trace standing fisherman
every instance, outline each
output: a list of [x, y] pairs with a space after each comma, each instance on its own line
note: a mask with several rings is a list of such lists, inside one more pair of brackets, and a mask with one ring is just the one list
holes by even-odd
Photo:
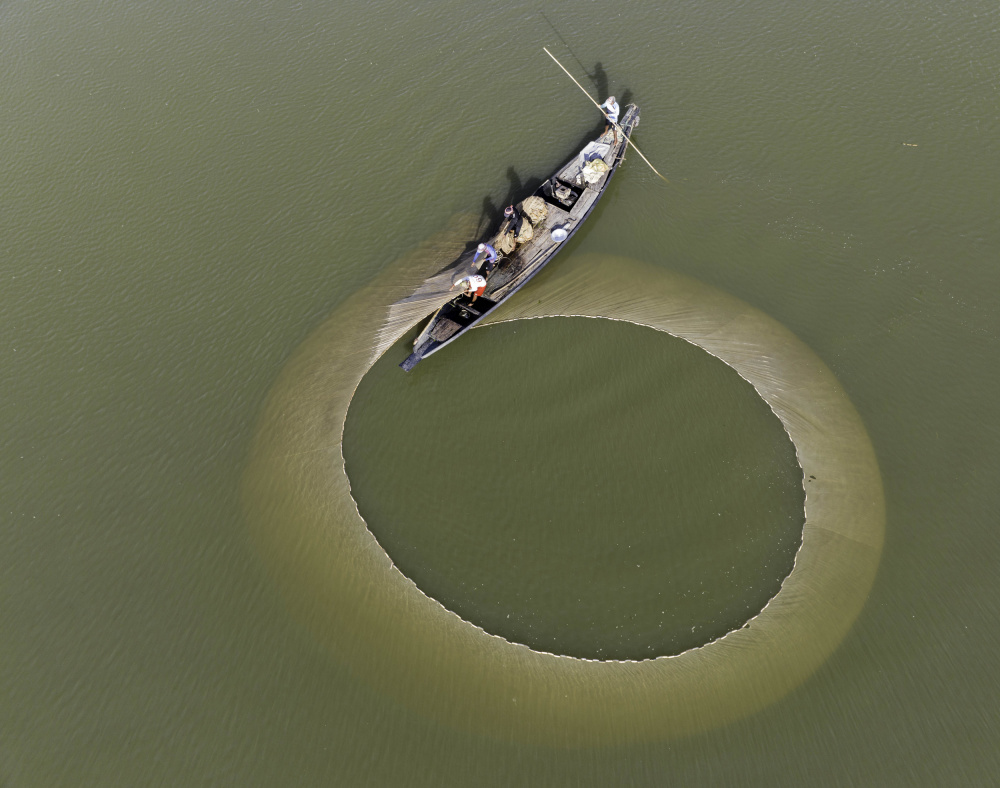
[[515, 241], [520, 234], [524, 219], [522, 212], [512, 204], [505, 208], [504, 213], [504, 218], [507, 224], [507, 232], [512, 232]]
[[477, 248], [472, 264], [475, 269], [480, 256], [485, 254], [487, 258], [484, 262], [482, 266], [485, 276], [490, 274], [497, 263], [498, 255], [495, 249], [488, 244], [480, 243]]
[[617, 125], [620, 109], [614, 95], [608, 97], [605, 103], [600, 105], [600, 109], [604, 111], [608, 122], [604, 131], [605, 135], [609, 129], [614, 128], [614, 144], [617, 145]]
[[[603, 112], [603, 108], [591, 97], [589, 93], [551, 53], [544, 46], [543, 49], [549, 56], [559, 67], [587, 96], [588, 100]], [[626, 136], [626, 143], [642, 158], [658, 177], [660, 177], [664, 182], [668, 182], [666, 178], [657, 170], [641, 152], [635, 144]], [[617, 104], [614, 104], [615, 114], [614, 122], [617, 124]], [[614, 97], [609, 97], [607, 104], [614, 101]], [[617, 144], [617, 135], [615, 135], [615, 140]]]

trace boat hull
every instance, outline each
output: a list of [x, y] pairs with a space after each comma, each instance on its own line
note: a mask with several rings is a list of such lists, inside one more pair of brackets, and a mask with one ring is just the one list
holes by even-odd
[[[532, 225], [533, 237], [502, 258], [489, 276], [484, 293], [473, 301], [469, 294], [459, 295], [442, 306], [432, 317], [414, 341], [414, 350], [399, 366], [406, 371], [412, 370], [419, 362], [448, 345], [474, 326], [531, 280], [567, 243], [593, 211], [625, 155], [628, 140], [640, 120], [638, 106], [631, 104], [625, 108], [618, 135], [609, 130], [586, 145], [529, 196], [543, 200], [546, 211], [545, 217]], [[472, 252], [467, 252], [450, 266], [456, 271], [456, 280], [465, 274], [475, 272]], [[498, 236], [486, 237], [483, 242], [497, 244]]]

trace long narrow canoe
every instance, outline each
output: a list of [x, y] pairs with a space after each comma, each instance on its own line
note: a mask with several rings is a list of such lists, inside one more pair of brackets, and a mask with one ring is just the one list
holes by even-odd
[[[532, 237], [519, 244], [507, 255], [502, 258], [488, 277], [485, 291], [473, 303], [471, 295], [460, 294], [436, 311], [414, 342], [414, 350], [400, 366], [408, 372], [419, 362], [452, 342], [483, 319], [494, 309], [520, 289], [552, 259], [586, 220], [603, 194], [623, 158], [627, 145], [625, 137], [630, 136], [639, 122], [639, 108], [629, 103], [622, 117], [616, 144], [613, 130], [609, 130], [587, 144], [571, 159], [518, 206], [525, 213], [538, 218], [532, 222]], [[474, 250], [469, 250], [453, 263], [454, 281], [478, 271], [473, 266]], [[499, 250], [502, 245], [500, 235], [482, 239]]]

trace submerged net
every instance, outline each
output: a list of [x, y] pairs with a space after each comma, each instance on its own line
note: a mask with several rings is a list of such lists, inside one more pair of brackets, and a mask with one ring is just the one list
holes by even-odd
[[381, 353], [424, 315], [417, 315], [450, 280], [430, 277], [410, 297], [386, 310], [387, 293], [416, 272], [412, 263], [393, 268], [381, 281], [349, 298], [296, 352], [273, 389], [256, 433], [244, 485], [247, 518], [254, 537], [294, 612], [323, 644], [380, 691], [459, 729], [541, 744], [579, 746], [689, 735], [752, 713], [784, 696], [816, 670], [838, 646], [864, 605], [877, 570], [884, 533], [884, 502], [877, 461], [863, 424], [835, 377], [817, 356], [780, 324], [735, 298], [701, 283], [624, 257], [576, 257], [524, 296], [499, 307], [493, 321], [558, 316], [592, 316], [633, 322], [683, 338], [723, 360], [749, 381], [781, 420], [795, 446], [806, 488], [804, 536], [793, 569], [777, 595], [745, 626], [713, 642], [675, 656], [637, 661], [594, 661], [542, 653], [485, 633], [427, 596], [395, 567], [361, 518], [347, 478], [341, 444], [347, 412], [359, 383]]

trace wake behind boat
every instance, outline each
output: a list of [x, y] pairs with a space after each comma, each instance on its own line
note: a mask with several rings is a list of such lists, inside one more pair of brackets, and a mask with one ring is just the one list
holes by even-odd
[[610, 123], [602, 134], [588, 143], [569, 161], [529, 196], [513, 206], [515, 211], [504, 220], [498, 233], [483, 239], [478, 249], [467, 251], [450, 265], [453, 286], [462, 286], [468, 289], [449, 301], [436, 312], [414, 341], [414, 351], [399, 365], [406, 371], [459, 337], [521, 288], [552, 259], [592, 212], [622, 160], [630, 137], [639, 120], [639, 108], [629, 103], [619, 124]]

